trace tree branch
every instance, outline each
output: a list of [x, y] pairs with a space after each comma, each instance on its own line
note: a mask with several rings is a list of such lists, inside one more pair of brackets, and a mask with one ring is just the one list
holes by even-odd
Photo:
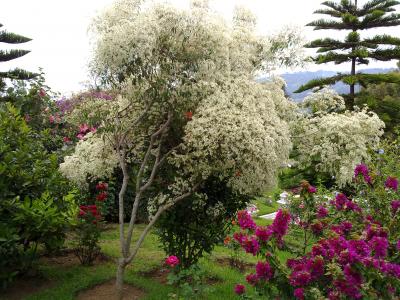
[[163, 212], [167, 210], [173, 206], [180, 201], [188, 197], [193, 194], [193, 192], [197, 190], [201, 183], [197, 183], [191, 190], [177, 197], [173, 200], [169, 202], [162, 206], [160, 206], [153, 218], [152, 218], [150, 222], [145, 228], [141, 234], [134, 247], [129, 257], [126, 261], [128, 265], [133, 259], [136, 255], [140, 247], [150, 230], [159, 218]]

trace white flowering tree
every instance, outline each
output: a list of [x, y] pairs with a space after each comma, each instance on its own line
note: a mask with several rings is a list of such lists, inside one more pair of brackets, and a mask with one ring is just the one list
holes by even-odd
[[[164, 212], [197, 191], [206, 179], [212, 176], [226, 180], [233, 189], [240, 193], [253, 194], [262, 191], [274, 183], [277, 170], [288, 157], [291, 146], [289, 138], [289, 126], [282, 116], [290, 109], [290, 103], [284, 96], [282, 86], [276, 83], [260, 84], [255, 81], [255, 75], [282, 65], [292, 66], [302, 61], [296, 56], [279, 58], [279, 53], [293, 46], [292, 42], [278, 41], [289, 36], [283, 34], [272, 37], [261, 37], [254, 34], [255, 18], [245, 10], [237, 9], [231, 26], [209, 9], [206, 1], [194, 1], [190, 10], [179, 10], [167, 4], [152, 4], [138, 0], [123, 0], [117, 2], [96, 19], [92, 28], [95, 35], [95, 47], [92, 70], [104, 85], [115, 90], [119, 95], [115, 101], [93, 100], [85, 102], [74, 111], [70, 121], [78, 124], [84, 122], [97, 127], [97, 132], [87, 135], [60, 167], [64, 175], [84, 187], [86, 180], [106, 177], [118, 166], [123, 172], [123, 181], [119, 196], [119, 216], [121, 256], [118, 263], [117, 278], [117, 288], [122, 298], [123, 275], [126, 266], [133, 260], [150, 229]], [[137, 240], [133, 241], [132, 236], [139, 205], [144, 198], [149, 201], [150, 220]], [[135, 195], [127, 231], [124, 230], [124, 200], [130, 179], [135, 182]], [[174, 170], [172, 178], [163, 177], [162, 172], [166, 166]], [[154, 187], [161, 184], [165, 185], [162, 191], [154, 192]], [[288, 37], [300, 42], [293, 34]]]
[[297, 159], [301, 168], [312, 167], [315, 171], [326, 173], [335, 177], [336, 184], [341, 187], [351, 182], [353, 175], [353, 171], [356, 165], [363, 161], [368, 161], [370, 157], [369, 152], [370, 149], [376, 149], [383, 132], [384, 124], [375, 113], [368, 111], [367, 108], [350, 111], [345, 111], [345, 100], [333, 90], [325, 88], [306, 97], [301, 105], [302, 111], [297, 118], [292, 119], [292, 140], [297, 151], [298, 155]]

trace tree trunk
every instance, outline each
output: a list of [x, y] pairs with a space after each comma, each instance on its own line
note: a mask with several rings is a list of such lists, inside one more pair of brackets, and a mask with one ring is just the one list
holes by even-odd
[[123, 299], [123, 281], [126, 264], [125, 265], [125, 261], [122, 257], [121, 259], [120, 257], [117, 269], [116, 278], [116, 286], [118, 299], [121, 300]]

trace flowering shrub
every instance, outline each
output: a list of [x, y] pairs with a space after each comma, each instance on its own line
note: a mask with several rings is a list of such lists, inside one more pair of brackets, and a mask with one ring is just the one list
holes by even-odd
[[95, 198], [94, 204], [79, 205], [79, 212], [77, 218], [77, 222], [74, 231], [75, 234], [74, 239], [75, 253], [83, 265], [92, 265], [95, 260], [100, 253], [100, 248], [98, 244], [100, 236], [100, 229], [102, 218], [102, 211], [104, 208], [104, 202], [107, 198], [108, 183], [100, 182], [96, 186], [96, 190], [97, 194]]
[[[400, 294], [400, 262], [398, 253], [399, 237], [397, 230], [400, 218], [398, 214], [398, 200], [392, 200], [384, 210], [391, 212], [391, 219], [379, 217], [381, 212], [372, 210], [356, 197], [350, 197], [338, 192], [334, 198], [324, 203], [315, 197], [316, 190], [307, 183], [303, 181], [301, 195], [304, 207], [296, 214], [284, 209], [280, 209], [272, 225], [266, 227], [256, 226], [247, 212], [240, 212], [237, 219], [242, 231], [235, 234], [236, 240], [246, 252], [260, 257], [254, 273], [247, 275], [246, 279], [258, 292], [271, 298], [292, 299], [397, 299]], [[394, 199], [398, 179], [391, 177], [382, 179], [371, 177], [367, 167], [359, 164], [354, 171], [356, 187], [360, 189], [379, 183], [377, 187], [381, 192], [382, 197]], [[308, 233], [311, 238], [304, 241], [303, 251], [298, 251], [289, 246], [290, 240], [288, 234], [299, 229]], [[277, 257], [282, 249], [291, 253], [291, 258], [284, 262]], [[236, 288], [235, 292], [244, 293], [244, 289]]]
[[343, 108], [344, 101], [342, 97], [332, 90], [323, 89], [323, 90], [308, 97], [307, 100], [303, 105], [310, 110], [305, 112], [301, 111], [296, 119], [291, 124], [296, 160], [299, 164], [301, 170], [306, 170], [310, 168], [315, 172], [323, 174], [327, 174], [329, 178], [334, 177], [337, 184], [340, 188], [352, 182], [354, 167], [362, 161], [368, 161], [372, 158], [369, 149], [375, 149], [378, 145], [380, 138], [383, 134], [384, 124], [375, 113], [369, 111], [365, 108], [353, 111], [348, 111], [340, 112]]

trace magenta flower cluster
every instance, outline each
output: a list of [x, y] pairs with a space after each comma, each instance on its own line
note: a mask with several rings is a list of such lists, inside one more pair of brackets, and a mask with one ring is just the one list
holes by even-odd
[[398, 189], [398, 179], [395, 177], [390, 177], [390, 176], [386, 179], [385, 183], [385, 187], [389, 189], [391, 189], [395, 191], [399, 190]]
[[364, 164], [360, 164], [356, 166], [354, 172], [354, 177], [356, 178], [360, 175], [363, 177], [365, 182], [369, 184], [371, 184], [372, 181], [370, 176], [369, 173], [368, 167]]

